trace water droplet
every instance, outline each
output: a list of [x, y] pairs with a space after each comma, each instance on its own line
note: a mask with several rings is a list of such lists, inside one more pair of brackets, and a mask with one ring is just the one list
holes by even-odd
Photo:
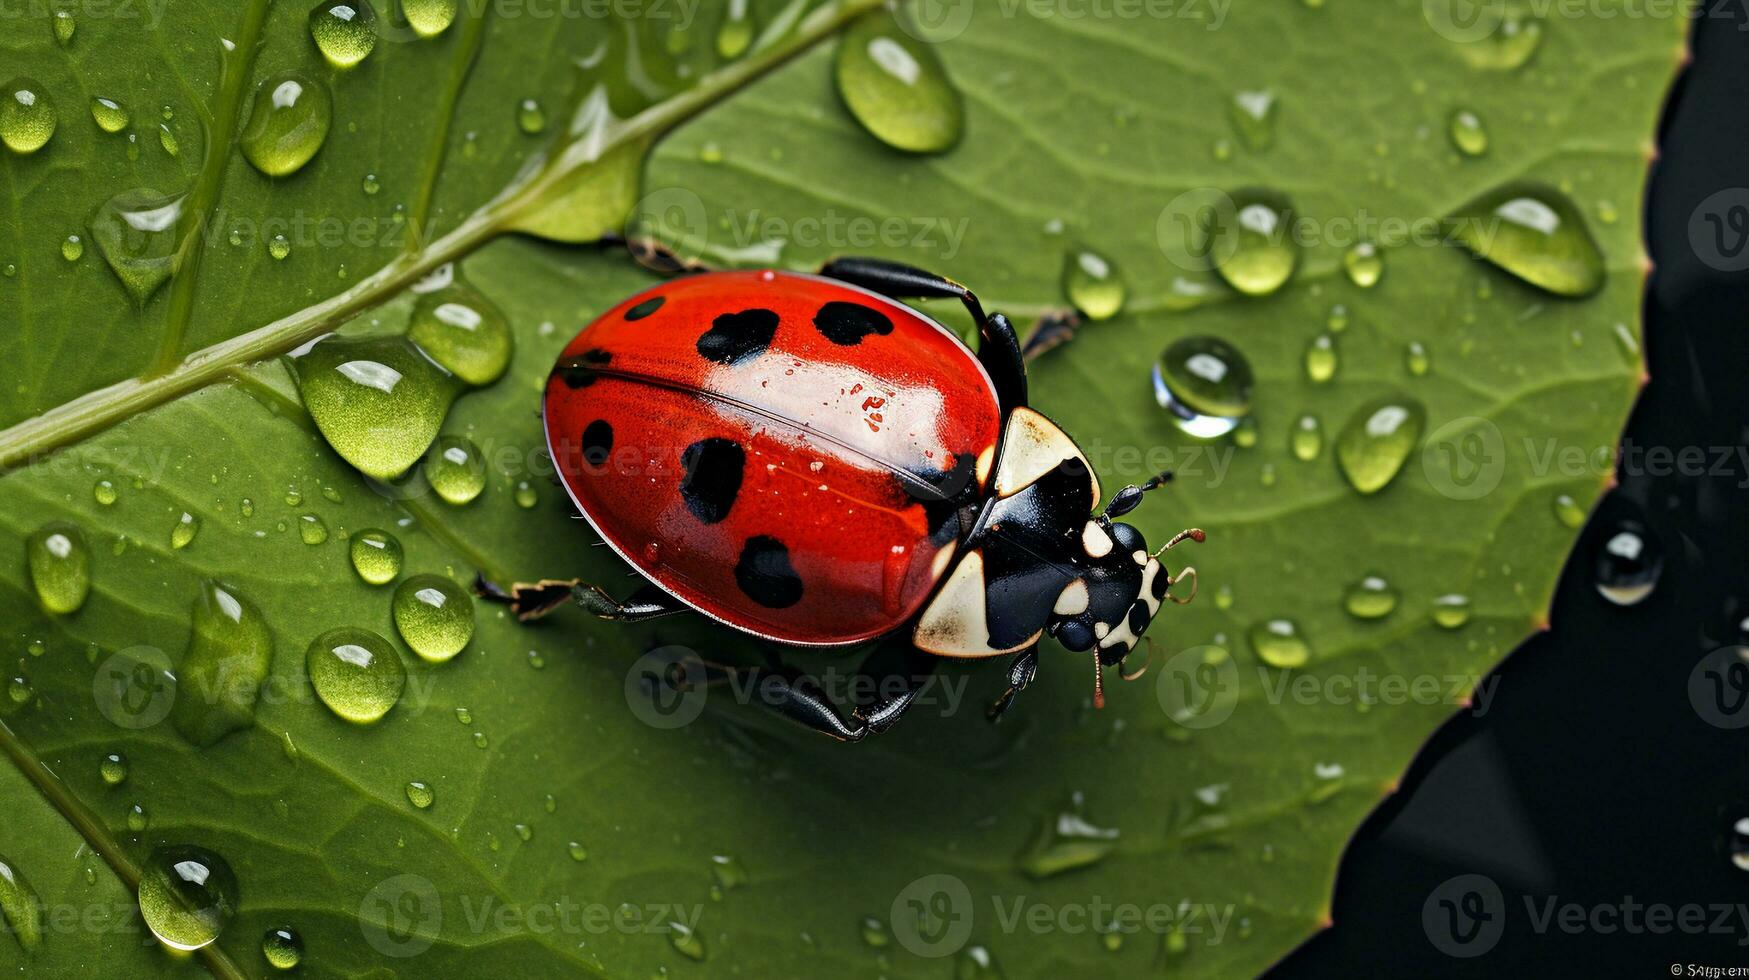
[[41, 149], [54, 135], [58, 122], [53, 102], [41, 84], [29, 78], [21, 77], [11, 80], [0, 92], [0, 140], [12, 151], [19, 154], [32, 154]]
[[35, 693], [28, 679], [22, 676], [17, 676], [8, 681], [8, 696], [14, 704], [22, 705], [31, 701]]
[[1352, 487], [1363, 494], [1372, 494], [1384, 488], [1397, 474], [1419, 441], [1426, 418], [1425, 410], [1419, 402], [1399, 396], [1383, 396], [1362, 405], [1345, 424], [1336, 439], [1336, 456], [1343, 472]]
[[513, 497], [516, 504], [523, 509], [532, 509], [538, 502], [538, 493], [527, 480], [518, 482], [514, 490]]
[[100, 777], [107, 786], [117, 786], [126, 781], [129, 773], [129, 767], [125, 756], [119, 753], [109, 753], [104, 756], [99, 765]]
[[1232, 608], [1235, 598], [1231, 585], [1223, 584], [1215, 591], [1215, 607], [1223, 611]]
[[149, 825], [149, 815], [143, 806], [136, 803], [131, 806], [126, 816], [126, 824], [129, 830], [138, 833], [145, 831]]
[[1166, 348], [1154, 364], [1152, 377], [1156, 402], [1168, 412], [1177, 426], [1188, 434], [1201, 438], [1214, 438], [1232, 431], [1240, 419], [1250, 413], [1253, 376], [1251, 366], [1243, 354], [1225, 341], [1212, 336], [1193, 336], [1180, 339]]
[[941, 153], [953, 147], [962, 136], [965, 117], [961, 97], [931, 45], [917, 39], [900, 26], [892, 14], [878, 11], [855, 22], [842, 36], [835, 60], [836, 89], [850, 112], [869, 134], [895, 149], [916, 153]]
[[1294, 621], [1283, 618], [1264, 620], [1254, 625], [1248, 633], [1249, 642], [1257, 656], [1265, 663], [1276, 668], [1287, 669], [1302, 667], [1310, 661], [1311, 648]]
[[576, 841], [571, 841], [567, 846], [567, 852], [573, 861], [580, 862], [587, 860], [588, 855], [588, 851], [585, 845]]
[[42, 904], [37, 893], [16, 869], [11, 861], [0, 856], [0, 916], [4, 917], [7, 928], [25, 951], [35, 950], [40, 944], [42, 936]]
[[458, 722], [464, 726], [473, 724], [473, 717], [470, 710], [466, 707], [458, 707], [453, 711]]
[[92, 100], [91, 111], [94, 121], [103, 132], [111, 134], [118, 133], [127, 127], [130, 121], [130, 113], [122, 104], [109, 98], [97, 97]]
[[1383, 255], [1373, 242], [1362, 241], [1351, 246], [1344, 255], [1344, 269], [1351, 282], [1362, 288], [1371, 288], [1381, 279], [1384, 269]]
[[380, 481], [402, 475], [430, 447], [457, 392], [456, 383], [409, 341], [399, 337], [346, 339], [326, 338], [293, 362], [304, 403], [329, 444], [355, 468]]
[[185, 200], [182, 196], [166, 197], [149, 188], [135, 188], [120, 193], [98, 208], [88, 223], [90, 239], [138, 306], [142, 306], [171, 276], [175, 268], [178, 239], [177, 230]]
[[1465, 156], [1476, 157], [1486, 153], [1489, 143], [1489, 137], [1484, 124], [1477, 114], [1464, 108], [1452, 111], [1448, 121], [1448, 135], [1454, 147]]
[[709, 164], [721, 163], [725, 158], [724, 152], [720, 144], [713, 141], [707, 141], [700, 146], [699, 153], [700, 161]]
[[302, 960], [304, 949], [304, 944], [299, 934], [289, 928], [275, 928], [267, 931], [262, 938], [262, 953], [269, 965], [278, 970], [289, 971], [299, 966]]
[[1273, 92], [1265, 90], [1235, 92], [1229, 107], [1229, 117], [1234, 133], [1249, 150], [1256, 152], [1268, 149], [1274, 142], [1277, 99]]
[[1127, 285], [1112, 264], [1102, 256], [1090, 250], [1081, 249], [1070, 253], [1065, 258], [1062, 285], [1069, 302], [1090, 320], [1101, 321], [1113, 317], [1122, 310], [1127, 296]]
[[702, 961], [706, 958], [707, 952], [702, 937], [698, 936], [692, 927], [677, 921], [670, 921], [667, 926], [670, 943], [675, 950], [692, 961]]
[[405, 788], [407, 799], [417, 809], [428, 809], [434, 803], [434, 791], [427, 783], [420, 781], [409, 781]]
[[426, 478], [436, 492], [448, 503], [460, 505], [472, 502], [484, 488], [486, 473], [485, 460], [474, 443], [465, 437], [449, 435], [438, 439], [424, 466]]
[[1383, 618], [1395, 610], [1400, 597], [1398, 592], [1385, 578], [1375, 575], [1368, 575], [1349, 587], [1344, 597], [1344, 607], [1349, 614], [1359, 619], [1370, 620]]
[[884, 921], [874, 916], [865, 916], [861, 923], [860, 933], [865, 944], [872, 948], [884, 948], [891, 944], [891, 936]]
[[522, 132], [529, 135], [537, 135], [545, 131], [547, 123], [546, 114], [540, 102], [532, 98], [525, 98], [518, 103], [516, 114], [517, 125]]
[[1553, 501], [1553, 510], [1556, 517], [1562, 525], [1569, 528], [1578, 529], [1584, 522], [1587, 511], [1569, 494], [1558, 494]]
[[28, 572], [39, 602], [44, 610], [52, 614], [67, 614], [79, 610], [88, 595], [91, 583], [91, 552], [82, 531], [70, 523], [58, 522], [43, 526], [28, 537], [25, 546]]
[[63, 240], [60, 251], [64, 259], [69, 262], [76, 262], [84, 255], [84, 244], [81, 237], [75, 234]]
[[1288, 281], [1298, 264], [1301, 250], [1292, 233], [1293, 214], [1288, 199], [1275, 192], [1259, 189], [1237, 191], [1231, 198], [1231, 206], [1213, 209], [1201, 248], [1215, 259], [1217, 273], [1235, 290], [1250, 296], [1262, 296], [1274, 293]]
[[1323, 444], [1323, 437], [1321, 425], [1317, 417], [1306, 413], [1297, 419], [1290, 435], [1290, 447], [1294, 456], [1301, 461], [1310, 461], [1316, 459], [1321, 452]]
[[357, 65], [372, 53], [377, 42], [374, 13], [368, 0], [328, 0], [311, 10], [309, 17], [309, 31], [318, 48], [329, 63], [338, 69], [348, 69]]
[[1456, 51], [1471, 68], [1495, 71], [1513, 71], [1527, 63], [1539, 47], [1544, 27], [1532, 6], [1527, 4], [1494, 2], [1477, 4], [1472, 0], [1426, 0], [1424, 12], [1429, 22], [1452, 25], [1460, 33], [1454, 36]]
[[113, 481], [106, 479], [100, 479], [93, 484], [93, 495], [96, 502], [104, 506], [111, 506], [117, 501], [118, 497], [117, 489]]
[[1471, 602], [1468, 597], [1460, 594], [1453, 593], [1436, 597], [1432, 604], [1432, 618], [1437, 625], [1448, 630], [1456, 630], [1467, 624], [1471, 616]]
[[1514, 182], [1486, 193], [1460, 208], [1456, 215], [1456, 237], [1476, 255], [1524, 281], [1559, 296], [1575, 298], [1591, 295], [1602, 287], [1605, 277], [1604, 258], [1585, 224], [1582, 214], [1565, 195], [1548, 186], [1529, 182]]
[[327, 542], [329, 535], [329, 530], [326, 524], [320, 516], [315, 514], [304, 514], [299, 517], [298, 524], [300, 537], [305, 545], [317, 545]]
[[170, 157], [179, 157], [180, 147], [178, 139], [168, 124], [161, 124], [159, 128], [159, 141], [161, 146]]
[[399, 575], [402, 563], [402, 548], [398, 540], [387, 532], [379, 529], [367, 528], [353, 534], [349, 543], [349, 552], [352, 565], [361, 579], [372, 585], [382, 585], [392, 581]]
[[411, 27], [421, 38], [432, 38], [446, 31], [457, 16], [458, 0], [401, 0], [402, 13]]
[[1743, 817], [1733, 823], [1729, 845], [1731, 862], [1738, 870], [1749, 871], [1749, 817]]
[[284, 234], [275, 234], [267, 246], [270, 257], [277, 261], [283, 260], [289, 256], [291, 252], [290, 242]]
[[317, 695], [338, 716], [353, 723], [370, 724], [379, 720], [397, 703], [405, 684], [406, 670], [399, 655], [387, 640], [373, 632], [361, 628], [341, 627], [322, 634], [313, 641], [306, 654], [306, 671]]
[[200, 519], [188, 512], [183, 512], [173, 526], [170, 535], [170, 543], [173, 549], [179, 550], [188, 546], [195, 538], [201, 525]]
[[53, 16], [53, 34], [57, 42], [64, 47], [70, 45], [76, 33], [77, 23], [73, 12], [69, 10], [56, 10]]
[[362, 190], [365, 195], [369, 196], [373, 196], [380, 192], [381, 188], [380, 178], [374, 173], [367, 173], [362, 180]]
[[1619, 606], [1632, 606], [1644, 601], [1655, 589], [1663, 567], [1664, 555], [1661, 541], [1645, 526], [1634, 520], [1621, 520], [1598, 547], [1594, 568], [1596, 589], [1605, 599]]
[[240, 136], [240, 144], [246, 158], [262, 173], [271, 177], [287, 176], [301, 169], [323, 146], [332, 121], [332, 100], [325, 83], [292, 69], [266, 78], [258, 87], [249, 119]]
[[1073, 808], [1046, 819], [1029, 847], [1019, 858], [1019, 869], [1030, 878], [1039, 880], [1098, 863], [1115, 849], [1120, 833], [1118, 829], [1095, 826], [1080, 814], [1080, 800], [1077, 795]]
[[424, 660], [435, 663], [447, 662], [466, 646], [474, 633], [475, 615], [472, 599], [467, 592], [449, 580], [438, 575], [425, 574], [409, 577], [398, 586], [392, 601], [392, 609], [395, 625], [403, 640]]
[[237, 881], [229, 865], [219, 856], [203, 848], [191, 845], [174, 845], [155, 849], [142, 866], [138, 894], [139, 907], [145, 922], [160, 942], [177, 950], [198, 950], [215, 941], [239, 907], [239, 891]]
[[1349, 312], [1345, 304], [1334, 304], [1327, 315], [1326, 324], [1331, 333], [1339, 333], [1347, 329], [1349, 322]]
[[754, 39], [755, 27], [748, 13], [746, 0], [730, 0], [724, 20], [716, 36], [716, 48], [718, 56], [726, 61], [738, 58], [746, 52]]
[[1003, 975], [988, 947], [980, 945], [972, 945], [961, 951], [954, 964], [954, 980], [1000, 980]]
[[1410, 375], [1417, 377], [1425, 376], [1430, 368], [1430, 357], [1425, 347], [1419, 342], [1411, 341], [1405, 347], [1405, 366]]
[[1253, 417], [1247, 416], [1240, 420], [1231, 433], [1234, 444], [1240, 448], [1253, 448], [1259, 439], [1258, 428]]
[[481, 386], [496, 381], [508, 367], [513, 350], [512, 332], [507, 318], [499, 308], [473, 289], [461, 283], [453, 283], [446, 287], [422, 294], [414, 306], [407, 335], [433, 360], [469, 385]]
[[192, 633], [187, 652], [176, 670], [180, 690], [199, 694], [175, 699], [171, 719], [182, 736], [197, 746], [211, 745], [228, 733], [253, 725], [257, 699], [273, 663], [273, 638], [259, 609], [228, 587], [210, 580], [202, 582], [190, 616]]
[[716, 886], [725, 892], [734, 890], [746, 885], [748, 878], [746, 870], [737, 858], [729, 855], [712, 855], [711, 864], [713, 880]]
[[1317, 384], [1327, 383], [1334, 377], [1338, 364], [1338, 357], [1333, 337], [1328, 334], [1320, 334], [1309, 343], [1304, 354], [1304, 369], [1308, 379]]

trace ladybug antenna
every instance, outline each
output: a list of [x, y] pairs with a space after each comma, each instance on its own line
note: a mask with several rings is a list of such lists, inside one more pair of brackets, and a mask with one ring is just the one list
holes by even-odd
[[1093, 701], [1095, 709], [1103, 709], [1105, 702], [1103, 687], [1103, 666], [1099, 653], [1095, 650], [1092, 660], [1095, 668], [1094, 685], [1094, 697]]
[[1171, 481], [1173, 477], [1172, 471], [1165, 471], [1149, 479], [1140, 485], [1128, 485], [1119, 490], [1112, 498], [1105, 509], [1104, 514], [1108, 519], [1120, 517], [1135, 509], [1142, 501], [1144, 494], [1160, 487]]
[[1191, 528], [1180, 531], [1172, 538], [1153, 553], [1153, 557], [1157, 559], [1161, 554], [1186, 540], [1191, 540], [1198, 543], [1206, 542], [1206, 532], [1199, 528]]
[[1142, 639], [1147, 644], [1147, 657], [1141, 667], [1131, 672], [1124, 672], [1120, 675], [1125, 682], [1132, 682], [1137, 680], [1145, 674], [1151, 666], [1155, 657], [1156, 649], [1151, 636], [1144, 635]]

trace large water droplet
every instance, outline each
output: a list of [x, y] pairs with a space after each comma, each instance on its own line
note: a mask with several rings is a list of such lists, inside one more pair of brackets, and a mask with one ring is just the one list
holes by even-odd
[[383, 585], [394, 580], [400, 572], [403, 552], [399, 541], [387, 532], [368, 527], [353, 534], [349, 543], [349, 553], [352, 565], [361, 579], [372, 585]]
[[171, 276], [175, 269], [178, 241], [177, 231], [185, 200], [182, 196], [164, 196], [149, 188], [136, 188], [121, 192], [99, 207], [88, 223], [91, 241], [138, 306], [142, 306]]
[[253, 724], [258, 696], [272, 665], [273, 643], [271, 632], [258, 609], [227, 587], [211, 580], [203, 582], [192, 609], [190, 645], [177, 670], [178, 689], [184, 696], [176, 698], [171, 715], [174, 726], [191, 743], [201, 746], [211, 745], [225, 735]]
[[1274, 142], [1277, 99], [1273, 92], [1265, 90], [1235, 92], [1229, 107], [1229, 118], [1235, 134], [1248, 149], [1254, 152], [1268, 149]]
[[889, 12], [875, 12], [857, 21], [842, 35], [834, 66], [838, 93], [851, 113], [868, 132], [892, 148], [915, 153], [940, 153], [955, 145], [963, 133], [964, 113], [961, 97], [932, 46], [907, 33]]
[[499, 308], [475, 290], [455, 281], [449, 286], [420, 295], [414, 307], [407, 336], [435, 361], [467, 384], [478, 386], [494, 382], [508, 367], [513, 350], [513, 338], [508, 320]]
[[1090, 320], [1099, 321], [1111, 318], [1122, 310], [1127, 296], [1127, 285], [1111, 262], [1099, 254], [1086, 249], [1070, 252], [1065, 259], [1062, 282], [1065, 293], [1071, 304]]
[[1310, 646], [1294, 621], [1282, 617], [1258, 622], [1248, 631], [1248, 639], [1256, 655], [1265, 663], [1276, 668], [1287, 669], [1302, 667], [1309, 662], [1311, 653]]
[[436, 663], [448, 661], [463, 649], [472, 637], [475, 625], [475, 615], [472, 600], [467, 592], [444, 577], [426, 574], [410, 577], [399, 585], [392, 600], [393, 617], [398, 632], [411, 649], [423, 659]]
[[0, 856], [0, 914], [4, 919], [8, 930], [27, 952], [40, 946], [42, 934], [42, 906], [39, 896], [10, 861]]
[[1344, 596], [1344, 607], [1349, 614], [1359, 619], [1368, 620], [1383, 618], [1395, 610], [1399, 600], [1399, 593], [1385, 578], [1375, 575], [1368, 575], [1349, 587]]
[[303, 959], [304, 944], [299, 934], [288, 928], [275, 928], [267, 931], [262, 938], [262, 954], [269, 965], [278, 970], [289, 971], [299, 966]]
[[381, 719], [397, 702], [405, 685], [406, 669], [399, 655], [388, 641], [375, 633], [361, 628], [341, 627], [322, 634], [311, 643], [306, 655], [306, 671], [318, 697], [340, 718], [359, 724], [371, 724]]
[[484, 489], [486, 478], [486, 463], [477, 446], [465, 437], [449, 435], [438, 439], [425, 463], [424, 470], [427, 480], [440, 497], [451, 504], [461, 505], [473, 501]]
[[347, 69], [356, 66], [372, 53], [377, 42], [375, 14], [367, 0], [328, 0], [310, 11], [309, 27], [312, 38], [327, 61], [336, 68]]
[[127, 127], [130, 121], [130, 113], [122, 104], [109, 98], [96, 97], [92, 99], [91, 108], [93, 120], [103, 132], [111, 134], [118, 133]]
[[56, 522], [42, 527], [27, 538], [25, 546], [28, 573], [39, 602], [44, 610], [52, 614], [68, 614], [80, 609], [89, 592], [91, 583], [91, 552], [82, 531], [72, 524]]
[[1200, 438], [1214, 438], [1232, 431], [1243, 417], [1249, 414], [1254, 380], [1251, 367], [1244, 355], [1226, 341], [1210, 336], [1191, 336], [1176, 341], [1164, 350], [1153, 366], [1153, 386], [1157, 403], [1168, 412], [1181, 430]]
[[327, 441], [343, 458], [366, 475], [383, 481], [399, 476], [414, 464], [433, 442], [459, 386], [406, 338], [327, 338], [292, 362], [306, 407]]
[[1415, 400], [1399, 396], [1383, 396], [1365, 404], [1355, 411], [1338, 435], [1335, 443], [1338, 462], [1350, 485], [1364, 495], [1382, 490], [1397, 474], [1419, 441], [1426, 420], [1425, 409]]
[[435, 37], [449, 28], [457, 14], [459, 0], [401, 0], [402, 12], [409, 24], [420, 37], [427, 38]]
[[1261, 189], [1248, 189], [1233, 193], [1230, 207], [1215, 208], [1211, 213], [1203, 247], [1205, 254], [1213, 256], [1218, 274], [1234, 289], [1246, 295], [1261, 296], [1274, 293], [1288, 281], [1298, 264], [1300, 249], [1292, 231], [1293, 217], [1292, 208], [1286, 197], [1275, 192]]
[[1448, 121], [1448, 135], [1453, 146], [1465, 156], [1476, 157], [1485, 154], [1489, 145], [1489, 137], [1484, 123], [1476, 113], [1465, 109], [1457, 109], [1452, 112]]
[[1563, 194], [1553, 188], [1530, 182], [1513, 182], [1486, 193], [1466, 204], [1455, 214], [1457, 238], [1476, 255], [1524, 281], [1560, 296], [1575, 298], [1591, 295], [1602, 287], [1605, 279], [1604, 259], [1578, 208]]
[[1601, 542], [1594, 562], [1596, 588], [1605, 599], [1619, 606], [1635, 605], [1645, 600], [1655, 589], [1664, 564], [1664, 552], [1660, 539], [1641, 523], [1632, 519], [1619, 521]]
[[250, 117], [240, 136], [240, 144], [246, 158], [261, 172], [271, 177], [283, 177], [299, 171], [322, 148], [332, 122], [332, 99], [325, 84], [295, 69], [266, 78], [258, 87]]
[[239, 907], [239, 888], [231, 868], [221, 857], [196, 845], [163, 846], [153, 851], [141, 869], [138, 897], [142, 917], [155, 936], [166, 945], [178, 950], [198, 950], [215, 941]]
[[41, 84], [29, 78], [19, 76], [0, 89], [0, 140], [12, 151], [19, 154], [33, 154], [47, 144], [54, 134], [58, 122], [53, 101]]

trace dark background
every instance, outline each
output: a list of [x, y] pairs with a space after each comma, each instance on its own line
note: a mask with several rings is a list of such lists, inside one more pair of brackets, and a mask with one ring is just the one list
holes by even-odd
[[[1393, 796], [1363, 826], [1342, 860], [1330, 927], [1279, 964], [1279, 976], [1396, 975], [1494, 975], [1695, 976], [1689, 965], [1749, 968], [1749, 873], [1731, 863], [1732, 825], [1749, 812], [1749, 728], [1730, 730], [1706, 722], [1689, 698], [1689, 677], [1708, 650], [1744, 641], [1749, 605], [1749, 470], [1736, 458], [1722, 473], [1682, 477], [1618, 463], [1618, 484], [1591, 517], [1557, 589], [1550, 631], [1528, 641], [1500, 667], [1497, 696], [1485, 716], [1459, 715], [1433, 737]], [[1742, 5], [1707, 2], [1691, 33], [1693, 57], [1666, 106], [1650, 180], [1646, 235], [1653, 260], [1643, 331], [1650, 381], [1626, 429], [1627, 446], [1705, 447], [1709, 453], [1749, 443], [1749, 272], [1720, 270], [1716, 254], [1690, 244], [1690, 223], [1716, 192], [1749, 185], [1749, 26]], [[1585, 907], [1689, 903], [1734, 905], [1726, 933], [1564, 931], [1557, 922], [1540, 931], [1524, 903], [1528, 896], [1540, 914], [1549, 901]], [[1606, 602], [1595, 589], [1597, 549], [1620, 519], [1642, 519], [1664, 548], [1664, 567], [1651, 597], [1626, 609]], [[1423, 907], [1466, 886], [1440, 886], [1457, 875], [1483, 875], [1500, 889], [1476, 906], [1500, 920], [1497, 943], [1476, 939], [1456, 957], [1435, 946]]]

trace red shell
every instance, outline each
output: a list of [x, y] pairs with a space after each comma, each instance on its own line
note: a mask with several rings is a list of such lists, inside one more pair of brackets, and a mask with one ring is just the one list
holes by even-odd
[[991, 380], [970, 350], [945, 328], [909, 307], [856, 287], [816, 276], [767, 271], [713, 273], [679, 278], [627, 300], [590, 324], [567, 346], [546, 388], [544, 411], [549, 449], [571, 497], [600, 536], [649, 579], [696, 609], [739, 629], [783, 642], [826, 646], [859, 642], [892, 630], [917, 613], [951, 562], [930, 534], [930, 518], [906, 484], [957, 468], [970, 469], [982, 490], [999, 433], [1001, 413]]

